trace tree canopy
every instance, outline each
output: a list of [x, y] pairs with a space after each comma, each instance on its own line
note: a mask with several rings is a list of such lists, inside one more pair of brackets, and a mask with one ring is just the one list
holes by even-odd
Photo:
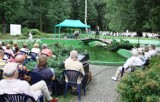
[[[154, 0], [154, 2], [151, 0], [87, 0], [87, 24], [91, 25], [91, 30], [95, 30], [96, 25], [100, 26], [100, 30], [122, 31], [124, 31], [128, 29], [130, 31], [141, 31], [156, 32], [160, 32], [160, 0]], [[25, 27], [30, 28], [34, 28], [44, 32], [53, 32], [54, 26], [54, 25], [59, 23], [66, 19], [81, 20], [84, 24], [85, 12], [85, 0], [1, 0], [0, 3], [0, 20], [1, 18], [0, 28], [2, 33], [5, 33], [9, 31], [9, 25], [12, 23], [21, 24], [23, 29]]]

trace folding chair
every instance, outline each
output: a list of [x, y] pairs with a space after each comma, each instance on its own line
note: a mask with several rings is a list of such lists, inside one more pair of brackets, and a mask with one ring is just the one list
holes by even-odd
[[[77, 89], [78, 93], [78, 99], [81, 100], [81, 96], [80, 98], [81, 94], [81, 85], [83, 84], [81, 80], [81, 83], [77, 83], [78, 78], [81, 77], [83, 78], [84, 77], [82, 73], [78, 71], [72, 70], [66, 70], [64, 71], [63, 72], [63, 73], [66, 77], [68, 79], [68, 83], [67, 81], [65, 87], [64, 97], [66, 97], [66, 94], [68, 89], [68, 85], [76, 87], [74, 86], [77, 86], [78, 91]], [[84, 96], [85, 94], [85, 84], [83, 88], [84, 92]]]
[[28, 95], [24, 94], [2, 94], [4, 95], [0, 95], [0, 102], [36, 102], [34, 98]]

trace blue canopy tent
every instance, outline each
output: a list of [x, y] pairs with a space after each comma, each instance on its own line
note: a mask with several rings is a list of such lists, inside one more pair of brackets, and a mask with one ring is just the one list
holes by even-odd
[[[82, 23], [80, 20], [71, 20], [67, 19], [62, 22], [54, 26], [59, 28], [59, 39], [60, 37], [60, 33], [61, 27], [75, 28], [90, 28], [90, 26]], [[56, 34], [56, 29], [55, 32]]]

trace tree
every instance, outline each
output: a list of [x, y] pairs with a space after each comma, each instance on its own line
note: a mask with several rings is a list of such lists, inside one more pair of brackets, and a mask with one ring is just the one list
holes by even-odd
[[71, 13], [70, 9], [70, 5], [69, 0], [53, 0], [51, 1], [53, 2], [48, 5], [49, 7], [47, 14], [47, 18], [49, 19], [51, 26], [50, 24], [51, 28], [53, 28], [53, 24], [54, 25], [61, 22], [65, 19], [69, 19], [70, 17], [70, 13]]
[[107, 0], [107, 14], [106, 16], [109, 21], [109, 27], [111, 30], [118, 31], [124, 31], [127, 29], [131, 31], [138, 31], [136, 32], [148, 31], [152, 32], [153, 31], [158, 31], [159, 29], [159, 24], [156, 22], [160, 22], [160, 21], [157, 20], [160, 19], [159, 13], [160, 9], [160, 2], [159, 0], [155, 0], [155, 2], [154, 2], [151, 0]]
[[12, 19], [13, 20], [17, 19], [21, 14], [22, 16], [22, 11], [24, 3], [24, 0], [1, 0], [0, 3], [0, 17], [1, 15], [0, 19], [1, 17], [2, 27], [2, 33], [5, 34], [6, 32], [6, 25], [7, 25], [11, 22], [7, 22]]
[[[94, 7], [94, 2], [91, 0], [87, 0], [87, 23], [92, 26], [92, 27], [96, 25], [97, 12], [95, 6]], [[82, 22], [86, 22], [84, 21], [85, 19], [84, 20], [85, 17], [85, 0], [81, 0], [79, 3], [79, 15], [78, 20], [79, 18]]]

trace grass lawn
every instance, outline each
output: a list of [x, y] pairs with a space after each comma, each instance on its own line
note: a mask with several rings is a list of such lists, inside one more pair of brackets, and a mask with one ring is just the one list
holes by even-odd
[[91, 46], [87, 45], [88, 46], [81, 44], [80, 45], [80, 40], [70, 39], [72, 40], [57, 39], [41, 39], [42, 43], [46, 43], [50, 44], [53, 43], [57, 43], [57, 42], [61, 44], [63, 44], [67, 46], [73, 46], [76, 50], [76, 48], [80, 48], [81, 51], [85, 53], [87, 50], [87, 54], [88, 52], [90, 56], [90, 61], [97, 61], [112, 62], [123, 62], [127, 59], [121, 56], [117, 53], [105, 50], [104, 48], [95, 46]]

